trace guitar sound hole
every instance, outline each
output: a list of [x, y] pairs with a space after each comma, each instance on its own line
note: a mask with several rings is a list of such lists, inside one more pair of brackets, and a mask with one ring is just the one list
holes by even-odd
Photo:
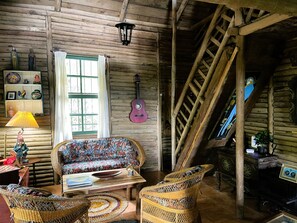
[[137, 110], [141, 110], [142, 109], [142, 105], [140, 104], [136, 104], [135, 106]]

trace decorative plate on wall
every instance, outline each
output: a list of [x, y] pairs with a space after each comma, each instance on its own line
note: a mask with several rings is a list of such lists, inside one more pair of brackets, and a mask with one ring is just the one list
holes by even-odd
[[21, 78], [20, 74], [19, 74], [16, 72], [11, 72], [7, 74], [6, 77], [7, 82], [11, 84], [16, 84], [20, 82]]

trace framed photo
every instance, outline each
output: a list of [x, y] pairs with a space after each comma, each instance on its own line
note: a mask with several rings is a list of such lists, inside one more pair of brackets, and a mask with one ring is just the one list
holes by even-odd
[[278, 214], [271, 219], [268, 219], [270, 220], [264, 222], [268, 223], [292, 223], [296, 222], [297, 219], [296, 216], [294, 216], [290, 214], [285, 212], [282, 212]]
[[287, 164], [282, 164], [281, 170], [279, 176], [279, 178], [296, 183], [297, 183], [297, 166], [295, 166]]
[[16, 91], [8, 91], [6, 96], [6, 100], [15, 100], [16, 98]]

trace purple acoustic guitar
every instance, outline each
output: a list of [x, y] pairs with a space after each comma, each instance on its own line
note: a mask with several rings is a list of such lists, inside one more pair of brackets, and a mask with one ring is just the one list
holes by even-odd
[[135, 76], [136, 92], [136, 98], [132, 101], [131, 106], [132, 106], [132, 110], [130, 114], [130, 120], [135, 123], [141, 123], [146, 121], [148, 116], [145, 110], [145, 103], [143, 99], [140, 99], [140, 92], [139, 87], [140, 81], [140, 77], [137, 73]]

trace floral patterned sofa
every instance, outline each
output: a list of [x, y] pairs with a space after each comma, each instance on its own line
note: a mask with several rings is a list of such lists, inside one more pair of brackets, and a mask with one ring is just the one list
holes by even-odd
[[123, 168], [132, 165], [135, 169], [139, 171], [145, 160], [145, 154], [143, 148], [136, 140], [125, 137], [110, 137], [110, 138], [67, 140], [62, 142], [55, 146], [51, 153], [51, 161], [55, 172], [60, 176], [67, 174], [105, 170]]

